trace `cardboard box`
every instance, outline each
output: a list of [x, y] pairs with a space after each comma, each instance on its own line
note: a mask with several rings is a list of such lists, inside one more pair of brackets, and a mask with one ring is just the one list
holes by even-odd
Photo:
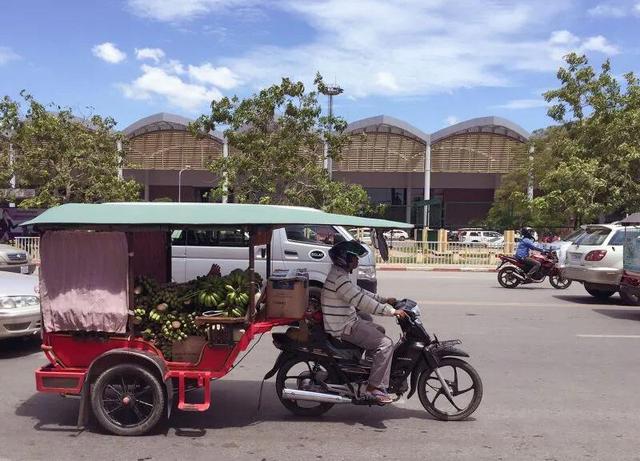
[[172, 344], [172, 361], [179, 362], [198, 363], [203, 348], [206, 343], [206, 338], [199, 336], [189, 336], [183, 341], [174, 341]]
[[266, 302], [266, 314], [267, 318], [286, 318], [299, 319], [303, 318], [308, 305], [309, 287], [308, 276], [290, 274], [276, 274], [267, 281]]

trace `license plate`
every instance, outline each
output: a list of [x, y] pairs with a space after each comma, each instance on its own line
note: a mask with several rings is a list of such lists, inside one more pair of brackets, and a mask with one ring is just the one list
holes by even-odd
[[570, 256], [570, 262], [575, 263], [580, 263], [581, 261], [582, 255], [578, 253], [572, 253], [568, 256]]
[[29, 274], [29, 267], [27, 266], [21, 266], [20, 269], [21, 274]]

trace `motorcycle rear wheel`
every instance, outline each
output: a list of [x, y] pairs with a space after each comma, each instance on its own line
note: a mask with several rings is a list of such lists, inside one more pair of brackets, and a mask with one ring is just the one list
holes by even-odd
[[[467, 419], [478, 407], [483, 397], [483, 388], [480, 376], [472, 366], [463, 360], [451, 357], [440, 359], [440, 365], [438, 369], [451, 389], [453, 403], [449, 401], [436, 374], [434, 369], [427, 369], [421, 373], [418, 382], [418, 395], [421, 403], [427, 412], [437, 419], [444, 421], [457, 421]], [[460, 370], [466, 375], [463, 384], [464, 388], [460, 390]], [[463, 400], [455, 398], [463, 395], [473, 391], [472, 397], [467, 397]], [[429, 398], [429, 392], [435, 393], [434, 398]], [[458, 406], [461, 402], [463, 406]]]
[[521, 281], [516, 275], [516, 268], [512, 266], [508, 266], [501, 269], [498, 273], [498, 281], [502, 287], [509, 289], [511, 288], [515, 288], [520, 285]]
[[572, 280], [567, 279], [562, 277], [559, 275], [553, 275], [549, 276], [549, 281], [552, 286], [557, 289], [565, 289], [569, 287], [572, 283]]
[[321, 372], [324, 376], [324, 379], [330, 379], [334, 374], [331, 367], [315, 360], [302, 358], [292, 358], [284, 363], [278, 372], [276, 379], [276, 392], [283, 406], [296, 415], [301, 416], [320, 416], [332, 408], [333, 404], [329, 403], [311, 402], [289, 400], [282, 397], [283, 389], [287, 388], [301, 390], [309, 390], [322, 391], [319, 389], [309, 389], [305, 386], [314, 386], [318, 379], [317, 373]]

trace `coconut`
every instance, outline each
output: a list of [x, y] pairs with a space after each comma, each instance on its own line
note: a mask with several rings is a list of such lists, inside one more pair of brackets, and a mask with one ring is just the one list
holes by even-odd
[[181, 326], [181, 322], [176, 320], [171, 323], [172, 328], [176, 330], [178, 330]]
[[156, 306], [156, 310], [160, 312], [165, 312], [168, 308], [168, 304], [166, 303], [161, 303]]

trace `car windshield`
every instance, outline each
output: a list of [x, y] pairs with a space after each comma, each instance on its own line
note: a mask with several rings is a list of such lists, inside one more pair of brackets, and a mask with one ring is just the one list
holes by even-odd
[[585, 229], [584, 235], [578, 238], [574, 243], [581, 246], [595, 246], [600, 245], [606, 240], [607, 236], [611, 233], [611, 229], [600, 227], [593, 228], [589, 228]]

